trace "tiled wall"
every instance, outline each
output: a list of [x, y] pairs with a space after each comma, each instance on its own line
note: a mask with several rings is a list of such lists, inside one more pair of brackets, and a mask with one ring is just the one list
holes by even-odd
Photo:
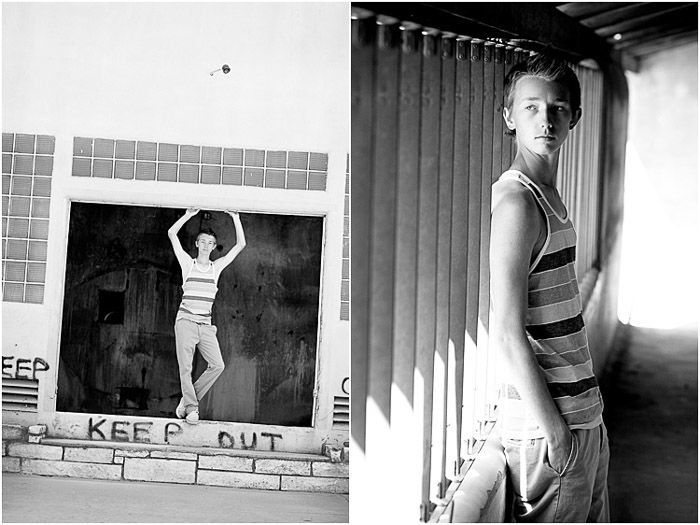
[[[283, 151], [184, 145], [128, 140], [74, 137], [72, 175], [78, 177], [94, 177], [133, 180], [157, 180], [203, 184], [256, 186], [270, 188], [326, 191], [328, 154], [313, 152]], [[3, 133], [2, 160], [2, 270], [3, 300], [13, 302], [43, 303], [46, 266], [50, 199], [55, 143], [55, 136]], [[349, 155], [346, 170], [341, 293], [341, 319], [349, 321]]]
[[75, 137], [74, 142], [72, 176], [139, 180], [152, 180], [201, 184], [257, 186], [270, 188], [325, 191], [329, 156], [325, 153], [267, 150], [185, 145], [127, 140]]
[[2, 270], [3, 300], [11, 302], [43, 303], [46, 268], [50, 199], [55, 143], [55, 136], [42, 135], [3, 133], [2, 144]]
[[346, 165], [346, 177], [345, 188], [344, 211], [343, 241], [342, 264], [341, 297], [340, 320], [349, 320], [350, 300], [350, 213], [349, 209], [350, 205], [350, 159], [348, 154]]

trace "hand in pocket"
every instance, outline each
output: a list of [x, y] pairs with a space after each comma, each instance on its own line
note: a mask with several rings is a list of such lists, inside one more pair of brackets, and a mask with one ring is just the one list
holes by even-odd
[[573, 454], [575, 444], [574, 442], [575, 438], [573, 433], [569, 431], [564, 439], [559, 446], [554, 446], [548, 442], [547, 445], [547, 458], [551, 467], [559, 474], [563, 474]]

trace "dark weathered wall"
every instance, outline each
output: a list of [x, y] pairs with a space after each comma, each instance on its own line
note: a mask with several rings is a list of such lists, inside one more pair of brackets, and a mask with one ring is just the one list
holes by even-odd
[[[58, 411], [97, 412], [171, 417], [180, 395], [173, 326], [181, 295], [182, 276], [165, 232], [184, 210], [72, 203], [59, 372]], [[200, 416], [205, 419], [307, 426], [311, 424], [318, 321], [320, 271], [323, 218], [249, 214], [242, 215], [248, 246], [222, 274], [213, 314], [226, 368], [221, 377], [200, 404]], [[200, 226], [215, 229], [223, 254], [235, 244], [235, 229], [229, 216], [220, 212], [201, 213], [186, 224], [179, 235], [186, 251], [195, 256], [194, 239]], [[99, 290], [124, 291], [124, 324], [107, 324], [99, 321]], [[207, 364], [197, 355], [193, 374], [196, 379]]]

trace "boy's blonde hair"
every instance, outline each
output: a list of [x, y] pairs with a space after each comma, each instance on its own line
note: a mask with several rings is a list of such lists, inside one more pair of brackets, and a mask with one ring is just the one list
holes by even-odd
[[[506, 76], [504, 83], [504, 107], [512, 111], [515, 89], [518, 80], [525, 76], [532, 76], [559, 83], [566, 87], [569, 93], [570, 102], [572, 113], [580, 108], [581, 102], [581, 89], [579, 81], [575, 73], [565, 61], [540, 54], [536, 54], [529, 57], [525, 60], [514, 65]], [[508, 129], [505, 134], [515, 136], [515, 130]]]

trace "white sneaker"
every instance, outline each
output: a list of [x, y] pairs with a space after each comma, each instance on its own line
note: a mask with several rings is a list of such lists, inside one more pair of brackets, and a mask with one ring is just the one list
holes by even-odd
[[199, 414], [197, 409], [196, 409], [186, 415], [185, 420], [188, 423], [193, 425], [198, 423], [199, 421]]
[[181, 399], [178, 405], [175, 410], [175, 412], [176, 416], [180, 419], [184, 419], [186, 416], [186, 410], [184, 402], [184, 398], [181, 398]]

